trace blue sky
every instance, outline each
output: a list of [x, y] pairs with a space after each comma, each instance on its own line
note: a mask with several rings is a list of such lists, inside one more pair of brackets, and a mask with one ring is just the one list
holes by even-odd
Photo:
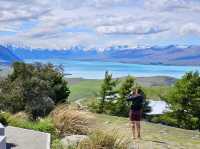
[[8, 43], [24, 45], [39, 48], [58, 48], [56, 49], [66, 48], [77, 45], [81, 45], [89, 48], [98, 47], [99, 49], [116, 45], [127, 45], [133, 47], [140, 45], [141, 46], [166, 45], [172, 44], [185, 45], [199, 45], [200, 41], [200, 21], [199, 17], [200, 13], [200, 0], [53, 0], [0, 0], [0, 43]]

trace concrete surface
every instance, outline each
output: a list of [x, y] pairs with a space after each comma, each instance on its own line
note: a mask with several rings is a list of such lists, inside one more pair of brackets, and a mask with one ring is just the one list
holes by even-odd
[[0, 136], [0, 149], [6, 149], [6, 137], [4, 136]]
[[0, 149], [6, 149], [6, 141], [5, 132], [5, 128], [0, 122]]
[[5, 130], [4, 126], [0, 123], [0, 136], [4, 136], [5, 134]]
[[25, 129], [8, 126], [7, 128], [6, 126], [5, 132], [7, 144], [7, 148], [5, 149], [50, 149], [50, 134], [36, 131]]

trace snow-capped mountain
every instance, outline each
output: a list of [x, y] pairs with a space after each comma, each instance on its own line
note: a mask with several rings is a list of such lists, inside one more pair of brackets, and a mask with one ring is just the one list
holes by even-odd
[[114, 46], [103, 49], [105, 50], [100, 50], [96, 48], [86, 49], [81, 46], [74, 46], [70, 48], [66, 49], [34, 49], [26, 47], [18, 47], [10, 45], [5, 47], [8, 49], [21, 59], [41, 59], [58, 58], [72, 60], [88, 60], [109, 61], [113, 61], [131, 63], [150, 64], [154, 64], [177, 65], [200, 65], [200, 46], [181, 46], [177, 45], [161, 46], [151, 46], [153, 47], [147, 46], [148, 47], [140, 46], [135, 47], [121, 46]]
[[11, 50], [6, 47], [0, 45], [0, 63], [6, 64], [10, 64], [14, 62], [15, 61], [20, 61], [20, 59], [11, 51], [13, 50]]

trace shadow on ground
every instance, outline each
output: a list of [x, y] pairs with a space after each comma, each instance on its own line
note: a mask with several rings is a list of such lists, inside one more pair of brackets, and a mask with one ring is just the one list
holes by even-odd
[[14, 149], [12, 148], [16, 147], [16, 145], [12, 143], [7, 143], [6, 145], [6, 149]]

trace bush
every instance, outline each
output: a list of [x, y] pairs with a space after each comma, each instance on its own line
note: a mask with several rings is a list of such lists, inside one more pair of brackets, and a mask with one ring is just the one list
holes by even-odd
[[169, 104], [174, 114], [174, 116], [177, 120], [178, 124], [179, 127], [187, 129], [199, 129], [200, 131], [200, 75], [198, 71], [194, 72], [191, 72], [187, 73], [180, 79], [176, 82], [172, 89], [168, 94], [165, 99]]
[[179, 126], [177, 120], [174, 116], [174, 113], [166, 113], [162, 115], [148, 116], [146, 117], [148, 121], [149, 120], [151, 122], [156, 123], [160, 123], [166, 125], [177, 127]]
[[160, 120], [160, 116], [147, 116], [146, 119], [151, 122], [156, 123], [160, 123], [161, 121]]
[[160, 116], [160, 121], [161, 123], [166, 125], [173, 126], [177, 127], [178, 125], [177, 119], [174, 117], [172, 113], [167, 113]]
[[57, 103], [62, 103], [66, 101], [70, 93], [67, 82], [64, 78], [63, 71], [60, 67], [56, 67], [50, 64], [42, 64], [38, 63], [32, 64], [26, 64], [22, 62], [17, 62], [13, 64], [13, 70], [11, 74], [4, 80], [0, 82], [0, 110], [7, 111], [14, 113], [16, 113], [20, 111], [24, 111], [28, 112], [32, 119], [35, 120], [40, 117], [44, 117], [48, 115]]
[[99, 106], [100, 104], [99, 100], [95, 99], [94, 99], [89, 103], [87, 104], [89, 105], [87, 105], [90, 111], [96, 113], [100, 113]]
[[8, 121], [9, 114], [8, 116], [7, 113], [1, 112], [0, 115], [0, 123], [2, 123], [4, 125], [8, 125], [9, 122]]
[[67, 108], [66, 104], [61, 106], [57, 107], [52, 113], [53, 122], [55, 127], [58, 131], [60, 135], [60, 136], [64, 136], [67, 134], [81, 134], [79, 135], [87, 134], [89, 131], [89, 126], [92, 122], [92, 117], [87, 114], [87, 113], [72, 109]]
[[51, 149], [64, 149], [64, 148], [60, 140], [58, 139], [56, 139], [52, 141]]
[[79, 143], [77, 149], [108, 149], [127, 149], [129, 144], [130, 143], [126, 141], [115, 132], [111, 133], [107, 133], [102, 131], [96, 131], [90, 135], [88, 139], [86, 139]]

